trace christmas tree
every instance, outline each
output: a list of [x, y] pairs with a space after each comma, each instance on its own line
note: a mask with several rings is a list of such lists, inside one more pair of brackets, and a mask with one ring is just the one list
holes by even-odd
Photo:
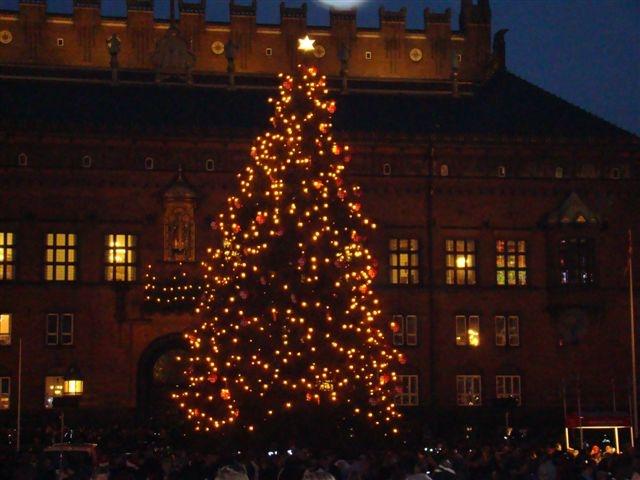
[[314, 66], [300, 65], [294, 75], [280, 75], [279, 99], [268, 99], [275, 106], [270, 129], [256, 139], [250, 152], [251, 160], [238, 175], [239, 189], [211, 227], [220, 235], [220, 248], [209, 250], [210, 256], [204, 264], [206, 271], [204, 299], [199, 310], [206, 320], [196, 329], [186, 334], [191, 350], [184, 362], [189, 386], [173, 396], [197, 431], [208, 431], [235, 424], [252, 431], [265, 420], [302, 407], [331, 405], [378, 425], [387, 425], [392, 432], [399, 414], [393, 401], [397, 390], [395, 369], [405, 358], [387, 344], [379, 303], [371, 287], [378, 265], [364, 243], [377, 226], [362, 213], [360, 187], [348, 184], [342, 175], [351, 159], [349, 148], [333, 140], [331, 118], [337, 107], [327, 96], [326, 80]]

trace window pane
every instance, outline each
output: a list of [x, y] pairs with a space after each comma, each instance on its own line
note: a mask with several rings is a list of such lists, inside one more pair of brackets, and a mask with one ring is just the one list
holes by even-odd
[[446, 282], [449, 286], [450, 285], [454, 284], [454, 270], [447, 270], [446, 273]]
[[414, 284], [418, 284], [419, 282], [419, 271], [416, 269], [412, 269], [411, 272], [411, 283]]
[[445, 243], [445, 250], [448, 252], [453, 252], [454, 248], [454, 244], [453, 240], [446, 240]]
[[518, 274], [518, 284], [521, 285], [526, 285], [527, 283], [527, 275], [526, 271], [519, 271]]
[[55, 242], [57, 246], [62, 246], [66, 245], [66, 235], [62, 233], [57, 233], [55, 237]]
[[55, 261], [58, 263], [64, 263], [66, 259], [66, 251], [63, 249], [56, 249], [55, 254]]
[[451, 254], [447, 254], [446, 257], [446, 266], [449, 267], [455, 267], [455, 256]]
[[468, 270], [467, 275], [467, 284], [472, 285], [473, 285], [476, 283], [476, 279], [475, 270]]
[[389, 248], [392, 252], [393, 251], [397, 250], [397, 239], [394, 238], [389, 240]]
[[55, 244], [54, 239], [54, 235], [50, 233], [51, 234], [47, 234], [46, 238], [46, 242], [47, 246], [52, 246]]
[[410, 239], [410, 249], [413, 251], [417, 251], [418, 249], [418, 240], [416, 239]]
[[496, 273], [496, 280], [498, 285], [505, 285], [505, 272], [502, 270], [498, 270]]

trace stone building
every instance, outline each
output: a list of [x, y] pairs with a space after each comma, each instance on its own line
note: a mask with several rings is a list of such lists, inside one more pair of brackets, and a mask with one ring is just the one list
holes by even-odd
[[420, 415], [453, 410], [470, 417], [498, 407], [501, 398], [514, 398], [522, 412], [561, 412], [563, 386], [571, 409], [579, 388], [583, 408], [605, 410], [628, 409], [630, 341], [626, 268], [628, 229], [638, 238], [640, 215], [638, 138], [510, 73], [505, 64], [504, 30], [492, 37], [489, 0], [462, 0], [458, 30], [451, 30], [451, 12], [424, 12], [424, 29], [406, 30], [405, 11], [381, 11], [378, 29], [357, 28], [355, 11], [332, 11], [329, 27], [307, 26], [305, 8], [281, 7], [280, 25], [257, 25], [255, 4], [231, 2], [229, 23], [205, 22], [204, 2], [179, 1], [180, 20], [154, 21], [151, 0], [129, 0], [127, 18], [101, 18], [99, 0], [75, 0], [72, 16], [47, 14], [45, 0], [21, 0], [18, 12], [0, 12], [0, 376], [0, 408], [13, 412], [17, 406], [18, 343], [22, 339], [23, 358], [22, 409], [33, 412], [50, 407], [52, 398], [62, 393], [65, 374], [73, 367], [83, 375], [82, 410], [150, 409], [174, 380], [170, 353], [184, 348], [179, 334], [195, 322], [190, 312], [163, 306], [163, 298], [197, 297], [200, 261], [213, 240], [210, 223], [235, 187], [235, 173], [247, 161], [250, 143], [267, 125], [270, 109], [266, 101], [277, 85], [276, 73], [291, 71], [298, 61], [297, 38], [307, 35], [316, 40], [315, 59], [337, 101], [334, 130], [353, 150], [350, 177], [362, 186], [364, 207], [381, 227], [372, 245], [382, 265], [376, 285], [389, 321], [399, 325], [389, 338], [407, 353], [405, 388], [398, 400]]

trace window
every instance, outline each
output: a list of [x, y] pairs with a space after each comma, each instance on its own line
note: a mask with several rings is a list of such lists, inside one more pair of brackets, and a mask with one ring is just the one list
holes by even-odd
[[208, 171], [214, 171], [215, 169], [215, 162], [213, 158], [207, 158], [205, 162], [205, 170]]
[[593, 283], [594, 279], [595, 256], [593, 239], [587, 238], [572, 238], [560, 240], [560, 247], [559, 257], [560, 267], [560, 278], [561, 284], [586, 285]]
[[440, 167], [440, 176], [446, 177], [449, 176], [449, 169], [447, 164], [442, 164]]
[[479, 316], [475, 315], [466, 316], [462, 315], [455, 316], [456, 340], [456, 345], [461, 346], [467, 346], [467, 345], [475, 347], [479, 346], [480, 342], [479, 321]]
[[417, 336], [418, 324], [416, 315], [394, 315], [392, 324], [393, 332], [393, 344], [397, 346], [417, 346]]
[[13, 280], [15, 276], [14, 232], [0, 232], [0, 280]]
[[481, 379], [480, 375], [459, 375], [456, 377], [457, 387], [457, 404], [460, 406], [477, 406], [481, 405]]
[[387, 176], [391, 175], [391, 166], [389, 163], [388, 163], [383, 164], [382, 172], [383, 170], [383, 175]]
[[476, 285], [476, 240], [452, 240], [450, 239], [445, 241], [446, 257], [446, 285]]
[[521, 377], [517, 375], [498, 375], [496, 378], [496, 398], [503, 399], [511, 398], [515, 399], [518, 405], [521, 405]]
[[390, 280], [392, 284], [419, 284], [419, 276], [418, 243], [418, 239], [398, 239], [394, 238], [389, 240], [390, 258]]
[[64, 395], [64, 377], [60, 376], [46, 376], [45, 379], [44, 404], [45, 408], [49, 409], [53, 408], [53, 399]]
[[527, 248], [526, 241], [522, 240], [496, 240], [496, 284], [502, 286], [523, 286], [527, 285], [527, 269], [526, 258]]
[[0, 377], [0, 410], [8, 410], [10, 407], [10, 377]]
[[12, 318], [11, 314], [7, 313], [0, 313], [0, 346], [6, 346], [11, 344], [11, 328]]
[[495, 336], [496, 346], [520, 346], [519, 317], [514, 315], [508, 316], [495, 316]]
[[144, 163], [145, 169], [149, 170], [153, 170], [154, 168], [154, 158], [150, 157], [146, 157], [144, 161]]
[[76, 279], [76, 234], [70, 233], [48, 233], [46, 237], [45, 262], [45, 279], [49, 281], [72, 281]]
[[73, 324], [74, 316], [70, 313], [49, 313], [46, 318], [46, 345], [60, 345], [67, 346], [73, 344]]
[[135, 281], [136, 277], [136, 251], [137, 239], [135, 235], [123, 234], [110, 234], [106, 236], [106, 256], [105, 279], [108, 281]]
[[556, 167], [555, 170], [554, 176], [559, 179], [562, 178], [563, 178], [564, 174], [563, 167]]
[[418, 375], [398, 375], [398, 382], [402, 387], [402, 392], [396, 396], [395, 402], [401, 406], [418, 406]]

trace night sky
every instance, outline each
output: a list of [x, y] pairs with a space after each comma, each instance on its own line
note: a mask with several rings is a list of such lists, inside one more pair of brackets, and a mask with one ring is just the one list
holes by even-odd
[[[640, 134], [640, 0], [491, 0], [494, 30], [510, 28], [507, 38], [507, 63], [509, 70], [563, 98], [630, 131]], [[423, 8], [427, 6], [433, 11], [441, 11], [450, 6], [453, 12], [453, 29], [457, 27], [460, 0], [307, 0], [309, 25], [328, 25], [329, 18], [328, 7], [322, 3], [345, 4], [359, 2], [358, 25], [374, 27], [378, 24], [378, 8], [382, 5], [391, 11], [406, 5], [408, 28], [423, 28]], [[279, 23], [279, 0], [258, 0], [258, 22], [263, 23]], [[228, 0], [207, 0], [207, 19], [217, 21], [228, 21]], [[126, 0], [102, 0], [104, 16], [126, 16]], [[47, 0], [51, 12], [71, 12], [72, 0]], [[156, 17], [167, 18], [169, 0], [156, 0]], [[0, 9], [17, 9], [18, 0], [0, 0]], [[287, 0], [288, 5], [300, 5], [302, 0]], [[243, 0], [237, 3], [247, 3], [251, 0]]]

